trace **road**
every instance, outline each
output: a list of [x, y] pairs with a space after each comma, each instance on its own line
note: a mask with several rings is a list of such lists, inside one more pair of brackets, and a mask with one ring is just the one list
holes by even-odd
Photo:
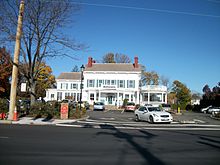
[[197, 164], [202, 165], [220, 165], [220, 132], [207, 130], [206, 131], [184, 130], [158, 130], [118, 129], [111, 125], [97, 129], [93, 128], [80, 128], [68, 127], [46, 126], [20, 125], [0, 125], [0, 165], [7, 165], [14, 164], [18, 165], [33, 164], [37, 165], [42, 164], [52, 165], [63, 164], [98, 165], [96, 164], [114, 165], [123, 165], [127, 164], [138, 165], [170, 165], [174, 164], [183, 165], [193, 165]]

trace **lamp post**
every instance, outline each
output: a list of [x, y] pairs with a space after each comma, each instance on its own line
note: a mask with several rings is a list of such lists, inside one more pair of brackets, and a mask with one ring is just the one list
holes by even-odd
[[83, 77], [83, 72], [85, 68], [83, 64], [80, 68], [81, 68], [81, 77], [80, 90], [80, 108], [79, 106], [81, 112], [82, 97], [82, 86], [83, 86], [82, 82], [84, 78]]

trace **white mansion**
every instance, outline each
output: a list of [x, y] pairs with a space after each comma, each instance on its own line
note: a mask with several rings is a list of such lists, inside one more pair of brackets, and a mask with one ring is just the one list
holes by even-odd
[[[82, 101], [86, 101], [93, 105], [93, 102], [101, 101], [107, 105], [114, 105], [121, 106], [124, 99], [128, 99], [128, 100], [137, 104], [149, 104], [158, 105], [163, 103], [167, 103], [167, 88], [164, 86], [146, 85], [148, 86], [140, 86], [141, 76], [141, 66], [138, 62], [138, 57], [134, 57], [134, 64], [128, 63], [95, 63], [90, 56], [83, 72], [82, 87]], [[80, 87], [81, 81], [81, 72], [70, 72], [66, 73], [61, 73], [56, 80], [57, 84], [57, 89], [47, 89], [46, 94], [45, 101], [56, 100], [60, 101], [64, 99], [70, 99], [76, 101], [80, 101], [80, 95], [81, 91]]]

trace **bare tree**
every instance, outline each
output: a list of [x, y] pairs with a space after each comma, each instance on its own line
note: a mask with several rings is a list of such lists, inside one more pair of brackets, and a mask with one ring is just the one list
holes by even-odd
[[118, 63], [131, 63], [131, 61], [129, 57], [127, 55], [116, 53], [115, 56], [115, 62]]
[[[64, 31], [64, 27], [70, 23], [70, 16], [77, 12], [79, 10], [79, 6], [68, 2], [68, 0], [51, 1], [49, 0], [29, 0], [25, 2], [25, 9], [23, 23], [23, 31], [21, 45], [21, 55], [20, 62], [24, 64], [25, 68], [22, 69], [22, 73], [28, 82], [29, 87], [31, 95], [31, 102], [33, 103], [35, 100], [35, 93], [36, 81], [39, 74], [41, 70], [40, 66], [44, 59], [51, 57], [60, 56], [67, 56], [71, 57], [64, 51], [64, 47], [66, 48], [65, 50], [74, 51], [82, 50], [86, 48], [84, 44], [77, 43], [74, 39], [70, 39], [65, 36], [62, 32]], [[1, 2], [0, 10], [0, 29], [2, 34], [1, 37], [2, 41], [14, 42], [15, 38], [17, 24], [17, 20], [19, 5], [19, 0], [8, 0]]]
[[161, 84], [167, 87], [169, 87], [170, 80], [168, 80], [170, 79], [166, 77], [162, 75], [161, 77], [160, 75], [160, 78]]
[[116, 54], [112, 53], [107, 53], [107, 54], [103, 56], [102, 61], [104, 63], [131, 63], [131, 62], [130, 58], [126, 55], [117, 53]]
[[102, 62], [105, 63], [115, 63], [114, 56], [114, 54], [112, 53], [108, 53], [102, 57]]

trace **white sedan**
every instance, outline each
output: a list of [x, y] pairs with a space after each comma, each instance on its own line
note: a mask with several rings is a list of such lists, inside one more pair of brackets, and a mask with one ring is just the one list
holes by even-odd
[[141, 120], [151, 122], [149, 123], [162, 122], [171, 123], [173, 120], [173, 118], [171, 114], [167, 112], [163, 111], [161, 111], [159, 107], [147, 107], [143, 106], [143, 107], [138, 108], [140, 109], [135, 110], [135, 117], [136, 121], [140, 121]]

